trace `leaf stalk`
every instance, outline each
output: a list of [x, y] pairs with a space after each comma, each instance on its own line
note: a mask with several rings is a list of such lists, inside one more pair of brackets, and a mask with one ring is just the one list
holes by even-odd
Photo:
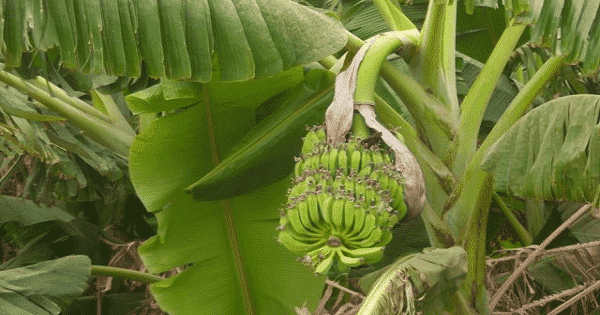
[[148, 284], [152, 284], [161, 281], [165, 279], [158, 276], [139, 271], [121, 268], [107, 266], [91, 265], [91, 275], [98, 276], [103, 276], [118, 277], [141, 282]]

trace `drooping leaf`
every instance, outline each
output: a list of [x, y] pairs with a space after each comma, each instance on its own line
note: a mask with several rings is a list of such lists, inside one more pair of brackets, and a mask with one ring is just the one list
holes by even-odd
[[[532, 24], [531, 31], [531, 42], [546, 47], [550, 47], [556, 55], [567, 55], [567, 63], [582, 62], [583, 75], [594, 75], [600, 68], [600, 28], [596, 26], [600, 24], [600, 1], [533, 0], [497, 0], [496, 2], [504, 6], [507, 19], [513, 19], [517, 23], [525, 23]], [[474, 5], [490, 6], [494, 1], [486, 0], [465, 0], [466, 10], [472, 12]]]
[[14, 197], [0, 195], [0, 225], [4, 223], [13, 221], [18, 222], [24, 226], [35, 224], [42, 222], [54, 220], [70, 221], [74, 217], [59, 209], [54, 207], [39, 206], [34, 204], [32, 201], [28, 200], [18, 199]]
[[198, 200], [213, 200], [224, 199], [243, 194], [273, 183], [287, 176], [293, 171], [294, 163], [293, 157], [299, 155], [302, 144], [300, 140], [306, 132], [304, 127], [323, 123], [323, 112], [331, 102], [333, 89], [333, 75], [327, 71], [315, 69], [308, 73], [305, 80], [298, 86], [277, 97], [277, 102], [280, 103], [279, 109], [267, 117], [249, 131], [245, 137], [238, 142], [230, 154], [216, 167], [198, 181], [186, 189]]
[[[484, 115], [483, 120], [495, 123], [504, 112], [510, 103], [519, 92], [518, 88], [513, 83], [507, 75], [501, 75], [496, 87], [488, 104]], [[465, 84], [465, 88], [458, 91], [459, 96], [464, 96], [473, 83], [483, 67], [484, 64], [462, 53], [457, 53], [457, 76], [457, 80]]]
[[59, 48], [63, 66], [87, 72], [140, 77], [143, 60], [151, 77], [166, 77], [172, 79], [191, 79], [205, 82], [210, 81], [213, 70], [218, 63], [222, 80], [242, 80], [258, 77], [271, 76], [295, 66], [316, 61], [341, 49], [346, 44], [346, 37], [340, 23], [303, 6], [288, 0], [228, 0], [178, 1], [139, 0], [125, 1], [54, 1], [48, 2], [11, 0], [3, 2], [0, 11], [5, 22], [3, 31], [0, 35], [0, 45], [8, 66], [19, 66], [22, 51], [45, 50], [55, 46]]
[[467, 259], [465, 250], [459, 246], [446, 249], [435, 249], [425, 250], [421, 253], [406, 255], [381, 271], [375, 272], [362, 278], [359, 283], [364, 292], [369, 292], [357, 314], [361, 315], [372, 314], [390, 314], [394, 313], [411, 314], [417, 314], [417, 311], [421, 311], [425, 314], [441, 314], [454, 291], [459, 287], [467, 272]]
[[[61, 117], [29, 100], [25, 95], [12, 88], [0, 87], [0, 102], [6, 100], [6, 106], [0, 106], [0, 152], [1, 168], [10, 172], [7, 176], [0, 178], [0, 189], [17, 176], [24, 178], [24, 185], [22, 189], [10, 192], [11, 195], [27, 198], [39, 203], [52, 204], [58, 200], [78, 197], [80, 200], [113, 199], [124, 191], [130, 191], [132, 187], [128, 181], [124, 180], [127, 175], [126, 168], [126, 159], [87, 137], [69, 122], [62, 122]], [[54, 92], [59, 93], [58, 86]], [[20, 110], [16, 113], [13, 109]]]
[[490, 147], [482, 163], [481, 167], [494, 175], [494, 186], [496, 190], [522, 197], [540, 198], [550, 200], [568, 200], [578, 202], [593, 201], [600, 185], [600, 126], [598, 122], [600, 110], [600, 95], [574, 95], [550, 101], [533, 110], [523, 117], [496, 143]]
[[86, 256], [69, 256], [24, 267], [0, 271], [0, 308], [7, 314], [41, 315], [46, 314], [59, 314], [61, 310], [59, 306], [67, 304], [82, 293], [87, 286], [86, 282], [90, 274], [91, 260]]

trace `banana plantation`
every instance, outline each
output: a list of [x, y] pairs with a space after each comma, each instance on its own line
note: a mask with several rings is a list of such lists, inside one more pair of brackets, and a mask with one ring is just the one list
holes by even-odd
[[600, 314], [600, 0], [559, 0], [1, 0], [0, 11], [0, 315], [109, 315], [275, 315]]

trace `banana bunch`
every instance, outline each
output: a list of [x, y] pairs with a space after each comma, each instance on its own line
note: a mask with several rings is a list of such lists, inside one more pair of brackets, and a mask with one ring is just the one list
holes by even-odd
[[325, 130], [320, 126], [309, 128], [308, 133], [303, 140], [302, 153], [296, 160], [294, 185], [289, 189], [287, 203], [281, 213], [278, 241], [292, 252], [302, 255], [298, 261], [312, 268], [318, 274], [326, 273], [333, 265], [340, 272], [347, 272], [350, 268], [379, 261], [383, 256], [384, 246], [393, 238], [390, 229], [406, 214], [407, 208], [404, 201], [403, 188], [403, 179], [394, 167], [391, 155], [376, 146], [369, 146], [359, 139], [351, 137], [347, 142], [334, 146], [328, 144]]

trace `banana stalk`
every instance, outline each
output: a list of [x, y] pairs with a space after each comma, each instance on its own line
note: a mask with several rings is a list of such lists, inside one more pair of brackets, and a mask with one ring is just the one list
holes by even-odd
[[[402, 32], [369, 40], [356, 54], [349, 66], [337, 75], [334, 98], [325, 115], [325, 126], [310, 127], [303, 141], [301, 156], [296, 159], [295, 174], [286, 205], [281, 212], [279, 241], [287, 248], [301, 256], [300, 262], [312, 268], [315, 273], [335, 275], [367, 263], [374, 263], [382, 258], [385, 246], [392, 239], [391, 228], [402, 219], [415, 217], [421, 212], [425, 198], [423, 175], [415, 159], [403, 142], [377, 121], [373, 109], [374, 85], [378, 70], [386, 55], [405, 43], [410, 43], [411, 34]], [[361, 65], [363, 57], [370, 61]]]

